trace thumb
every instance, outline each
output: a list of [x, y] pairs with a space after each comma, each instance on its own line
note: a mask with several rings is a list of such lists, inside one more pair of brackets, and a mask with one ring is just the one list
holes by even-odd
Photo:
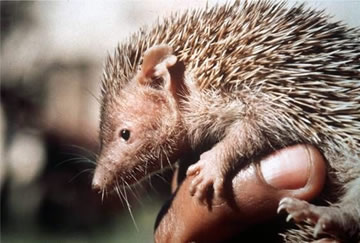
[[248, 168], [239, 172], [232, 181], [235, 205], [240, 213], [235, 216], [241, 221], [246, 222], [246, 225], [259, 222], [275, 215], [280, 200], [284, 197], [293, 197], [304, 200], [310, 200], [317, 196], [321, 191], [325, 182], [326, 172], [326, 167], [324, 159], [320, 153], [314, 146], [306, 145], [295, 145], [275, 152], [259, 162], [252, 165]]
[[304, 200], [310, 200], [319, 194], [325, 182], [326, 171], [324, 159], [318, 150], [314, 146], [308, 145], [295, 145], [290, 147], [285, 148], [274, 153], [262, 160], [259, 167], [260, 172], [259, 174], [263, 181], [276, 191], [277, 196], [281, 197], [295, 197]]

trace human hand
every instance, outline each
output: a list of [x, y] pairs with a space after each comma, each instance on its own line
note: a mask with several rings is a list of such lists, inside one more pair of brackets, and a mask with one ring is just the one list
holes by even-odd
[[279, 201], [285, 197], [293, 197], [304, 200], [311, 200], [319, 194], [324, 184], [326, 172], [325, 161], [320, 153], [315, 147], [307, 145], [296, 145], [275, 152], [258, 163], [254, 163], [239, 172], [232, 180], [232, 186], [226, 189], [228, 195], [232, 195], [232, 199], [227, 196], [227, 200], [221, 199], [213, 203], [213, 207], [207, 207], [192, 198], [189, 192], [189, 188], [192, 182], [192, 177], [186, 177], [175, 193], [173, 198], [158, 224], [155, 233], [155, 242], [217, 242], [233, 236], [255, 224], [261, 223], [275, 216]]

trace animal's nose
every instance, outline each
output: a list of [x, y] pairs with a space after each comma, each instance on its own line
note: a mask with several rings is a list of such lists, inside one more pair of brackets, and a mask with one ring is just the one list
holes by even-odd
[[100, 180], [96, 175], [97, 174], [95, 174], [92, 181], [92, 189], [99, 192], [102, 190], [102, 184]]
[[101, 192], [103, 190], [106, 183], [105, 182], [104, 172], [101, 168], [97, 168], [95, 171], [95, 173], [92, 182], [92, 189], [96, 191]]

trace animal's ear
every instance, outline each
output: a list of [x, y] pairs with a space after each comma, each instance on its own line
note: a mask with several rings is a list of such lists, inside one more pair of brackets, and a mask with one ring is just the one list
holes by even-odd
[[167, 45], [157, 45], [152, 47], [145, 52], [143, 57], [143, 61], [140, 72], [137, 74], [136, 78], [139, 83], [144, 85], [148, 85], [154, 88], [161, 89], [172, 89], [175, 81], [172, 77], [170, 69], [177, 63], [177, 58], [172, 52], [172, 48]]

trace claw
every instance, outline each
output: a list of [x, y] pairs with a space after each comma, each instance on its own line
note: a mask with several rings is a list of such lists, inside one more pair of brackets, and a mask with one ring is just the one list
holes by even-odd
[[[281, 211], [285, 210], [285, 205], [284, 204], [280, 204], [280, 205], [277, 210], [277, 214], [279, 214]], [[280, 203], [281, 203], [281, 202], [280, 201]]]
[[305, 201], [293, 198], [283, 198], [279, 203], [277, 213], [279, 213], [283, 210], [287, 211], [288, 215], [286, 219], [286, 222], [293, 220], [298, 223], [301, 222], [306, 222], [313, 227], [313, 236], [315, 239], [320, 237], [324, 234], [328, 234], [339, 231], [340, 233], [343, 229], [343, 225], [341, 220], [340, 222], [339, 219], [343, 219], [347, 214], [344, 215], [340, 208], [336, 207], [315, 206]]
[[281, 199], [279, 203], [280, 204], [284, 204], [286, 201], [291, 200], [289, 197], [285, 197]]
[[284, 198], [282, 198], [279, 203], [279, 206], [277, 210], [278, 215], [280, 212], [284, 210], [286, 211], [287, 204], [288, 204], [291, 199], [292, 198], [286, 197]]

